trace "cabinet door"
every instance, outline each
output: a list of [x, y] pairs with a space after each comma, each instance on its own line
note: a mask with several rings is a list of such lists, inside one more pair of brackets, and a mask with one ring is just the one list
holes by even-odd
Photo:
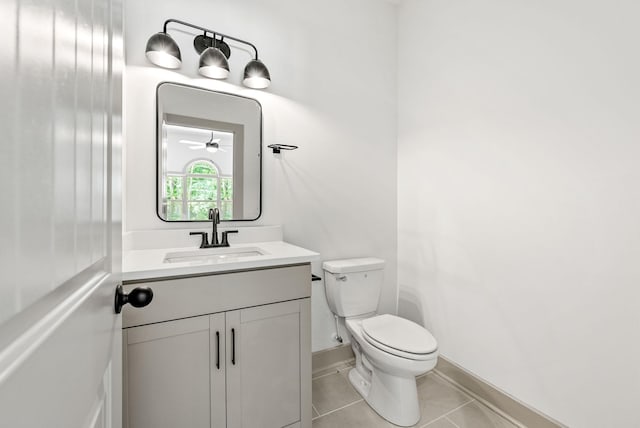
[[126, 387], [128, 394], [128, 416], [126, 420], [129, 428], [174, 428], [178, 427], [207, 428], [211, 427], [210, 393], [210, 316], [197, 317], [126, 329]]
[[211, 384], [211, 428], [226, 428], [226, 387], [225, 370], [226, 366], [225, 337], [225, 313], [210, 315], [210, 362]]
[[227, 422], [229, 428], [278, 428], [298, 423], [301, 418], [301, 306], [303, 301], [297, 300], [227, 312]]

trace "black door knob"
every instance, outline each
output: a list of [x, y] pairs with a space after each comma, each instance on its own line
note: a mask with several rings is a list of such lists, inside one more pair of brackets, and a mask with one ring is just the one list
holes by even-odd
[[137, 287], [130, 291], [128, 294], [124, 293], [122, 285], [118, 285], [116, 289], [114, 305], [115, 313], [117, 314], [121, 313], [122, 307], [128, 303], [138, 308], [147, 306], [153, 299], [153, 291], [148, 287]]

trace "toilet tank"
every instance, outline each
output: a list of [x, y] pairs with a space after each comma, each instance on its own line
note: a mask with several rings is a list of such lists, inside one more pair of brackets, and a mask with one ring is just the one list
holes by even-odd
[[371, 313], [377, 310], [383, 278], [384, 260], [373, 258], [358, 258], [329, 261], [325, 261], [322, 266], [325, 273], [325, 289], [329, 307], [334, 314], [343, 317], [353, 317]]

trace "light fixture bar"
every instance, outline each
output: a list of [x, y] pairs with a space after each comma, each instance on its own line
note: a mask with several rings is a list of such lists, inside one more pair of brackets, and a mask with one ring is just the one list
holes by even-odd
[[175, 19], [169, 19], [164, 22], [163, 31], [165, 33], [167, 33], [167, 27], [169, 23], [174, 23], [202, 31], [206, 33], [207, 32], [219, 37], [228, 39], [250, 46], [254, 50], [255, 54], [255, 59], [258, 60], [258, 51], [255, 45], [247, 41], [225, 34], [209, 29], [179, 20]]
[[[264, 89], [270, 86], [271, 80], [269, 71], [265, 64], [260, 61], [257, 48], [253, 43], [200, 26], [176, 19], [167, 19], [164, 23], [162, 32], [152, 35], [146, 44], [145, 55], [151, 63], [160, 67], [172, 69], [180, 68], [182, 61], [179, 46], [167, 32], [169, 24], [174, 23], [203, 32], [194, 38], [193, 45], [196, 51], [200, 56], [198, 70], [199, 74], [211, 79], [226, 79], [229, 75], [230, 70], [228, 60], [231, 53], [230, 46], [223, 40], [228, 39], [247, 46], [254, 50], [255, 57], [245, 65], [242, 82], [244, 86], [254, 89]], [[206, 34], [212, 34], [211, 38]]]

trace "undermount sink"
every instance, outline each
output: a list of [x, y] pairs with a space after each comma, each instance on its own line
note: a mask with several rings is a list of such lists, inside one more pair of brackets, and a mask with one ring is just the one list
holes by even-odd
[[243, 258], [261, 256], [267, 254], [258, 247], [248, 247], [238, 248], [224, 247], [220, 248], [202, 249], [190, 251], [183, 251], [166, 253], [163, 263], [185, 263], [198, 264], [217, 263], [232, 262]]

